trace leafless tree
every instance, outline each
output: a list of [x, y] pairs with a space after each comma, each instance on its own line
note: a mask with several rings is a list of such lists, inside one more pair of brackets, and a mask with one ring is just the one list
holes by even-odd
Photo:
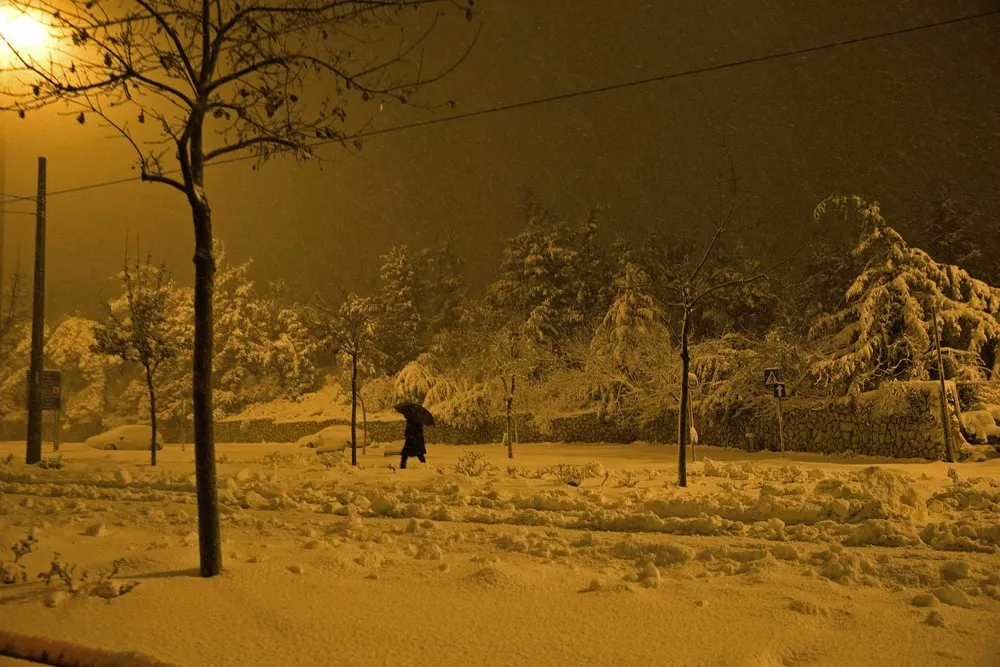
[[365, 443], [367, 443], [367, 414], [361, 394], [361, 372], [373, 372], [375, 365], [383, 358], [375, 343], [376, 319], [376, 307], [369, 298], [360, 297], [351, 292], [335, 312], [319, 299], [310, 308], [309, 320], [318, 331], [320, 339], [350, 363], [351, 369], [350, 389], [351, 393], [351, 450], [352, 466], [357, 466], [357, 436], [356, 432], [358, 404], [361, 400], [365, 426]]
[[[703, 251], [696, 255], [693, 267], [669, 287], [680, 298], [669, 305], [679, 310], [681, 316], [680, 341], [680, 354], [681, 362], [678, 425], [678, 482], [681, 487], [687, 487], [687, 446], [690, 441], [691, 427], [690, 383], [693, 376], [691, 372], [690, 336], [694, 316], [711, 296], [722, 290], [731, 289], [761, 280], [787, 262], [805, 246], [794, 251], [791, 255], [760, 270], [747, 273], [726, 273], [721, 279], [705, 269], [714, 252], [719, 250], [723, 236], [730, 231], [737, 206], [736, 171], [728, 145], [725, 140], [725, 129], [724, 125], [722, 147], [725, 153], [731, 186], [731, 193], [727, 203], [723, 205], [719, 215], [712, 223], [714, 230]], [[720, 185], [720, 201], [725, 201]]]
[[8, 42], [18, 85], [5, 90], [2, 108], [22, 115], [54, 103], [65, 103], [80, 124], [94, 116], [135, 149], [140, 178], [172, 187], [186, 197], [192, 213], [195, 241], [193, 396], [201, 575], [208, 577], [221, 572], [221, 544], [216, 483], [212, 404], [213, 276], [212, 211], [205, 185], [205, 166], [249, 154], [261, 161], [277, 153], [290, 153], [300, 160], [310, 157], [318, 141], [351, 144], [359, 126], [348, 123], [348, 106], [365, 102], [415, 102], [417, 89], [442, 77], [462, 60], [469, 47], [463, 45], [447, 65], [425, 63], [425, 48], [450, 9], [471, 20], [471, 0], [466, 6], [455, 0], [246, 0], [11, 0], [13, 8], [31, 15], [45, 24], [51, 42], [43, 59]]
[[150, 255], [142, 264], [138, 260], [130, 267], [127, 257], [121, 277], [123, 290], [122, 297], [107, 303], [107, 318], [94, 328], [95, 342], [92, 348], [95, 352], [120, 358], [124, 362], [137, 364], [143, 368], [146, 383], [152, 432], [150, 446], [152, 467], [157, 461], [157, 439], [157, 407], [156, 376], [162, 364], [176, 357], [184, 347], [185, 339], [183, 329], [171, 321], [170, 313], [178, 306], [175, 302], [176, 291], [164, 265], [154, 265]]

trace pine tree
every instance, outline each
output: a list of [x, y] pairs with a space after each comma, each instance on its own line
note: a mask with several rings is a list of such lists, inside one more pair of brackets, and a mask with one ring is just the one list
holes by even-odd
[[966, 270], [975, 270], [982, 256], [980, 240], [976, 238], [974, 230], [974, 214], [960, 208], [957, 201], [949, 195], [948, 188], [942, 188], [939, 194], [933, 201], [923, 226], [924, 248], [936, 261], [948, 264], [955, 264]]
[[375, 299], [378, 316], [378, 334], [379, 346], [385, 356], [386, 371], [390, 374], [396, 373], [409, 361], [415, 358], [419, 351], [423, 324], [418, 304], [419, 298], [417, 278], [408, 248], [404, 246], [395, 246], [381, 257], [380, 279], [381, 285]]
[[258, 294], [255, 283], [248, 277], [253, 259], [232, 266], [226, 262], [224, 247], [219, 241], [216, 246], [219, 263], [215, 300], [217, 341], [213, 369], [217, 376], [216, 407], [221, 412], [234, 412], [251, 403], [265, 402], [279, 397], [294, 398], [315, 388], [318, 375], [315, 363], [317, 346], [296, 308], [283, 304], [285, 291], [281, 283], [272, 283], [265, 294]]
[[416, 262], [417, 272], [416, 278], [421, 326], [420, 339], [422, 341], [421, 348], [427, 349], [435, 336], [456, 325], [459, 321], [466, 292], [462, 263], [456, 254], [450, 241], [446, 241], [434, 249], [423, 249], [418, 254]]
[[599, 239], [600, 224], [605, 212], [599, 207], [591, 210], [581, 228], [577, 231], [575, 240], [576, 252], [576, 265], [573, 272], [573, 287], [575, 306], [581, 320], [588, 329], [600, 321], [609, 306], [614, 295], [614, 288], [612, 284], [614, 273], [608, 254]]
[[621, 257], [619, 270], [614, 280], [614, 299], [596, 330], [592, 339], [587, 364], [588, 375], [592, 378], [591, 392], [600, 402], [600, 411], [605, 415], [626, 418], [635, 417], [641, 396], [656, 393], [656, 389], [650, 386], [651, 372], [650, 346], [669, 347], [669, 334], [663, 323], [663, 309], [651, 293], [651, 284], [648, 276], [638, 264], [634, 253], [627, 251]]
[[819, 381], [849, 391], [865, 391], [889, 380], [928, 379], [937, 375], [933, 352], [931, 312], [936, 309], [939, 318], [941, 347], [946, 356], [945, 377], [968, 380], [987, 380], [1000, 378], [1000, 290], [972, 277], [956, 265], [939, 264], [921, 249], [909, 247], [900, 234], [883, 220], [877, 202], [869, 203], [857, 197], [833, 197], [819, 204], [815, 214], [818, 220], [834, 217], [859, 220], [863, 233], [854, 253], [863, 263], [863, 270], [845, 294], [846, 307], [818, 322], [811, 333], [827, 342], [827, 356], [813, 365], [812, 372]]
[[215, 241], [215, 253], [217, 260], [216, 289], [214, 294], [215, 328], [215, 352], [213, 358], [213, 373], [216, 377], [215, 404], [217, 413], [222, 414], [236, 412], [247, 403], [248, 393], [252, 393], [251, 385], [262, 373], [268, 352], [268, 328], [270, 324], [270, 313], [257, 297], [254, 284], [249, 277], [252, 258], [240, 264], [229, 264], [223, 242]]
[[578, 307], [578, 253], [572, 231], [551, 212], [534, 209], [524, 231], [506, 241], [497, 280], [487, 290], [488, 303], [504, 314], [508, 321], [536, 344], [548, 349], [556, 349], [584, 319]]

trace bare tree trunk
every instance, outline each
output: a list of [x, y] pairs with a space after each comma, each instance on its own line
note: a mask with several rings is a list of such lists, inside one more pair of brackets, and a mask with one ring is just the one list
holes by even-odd
[[352, 398], [351, 413], [351, 452], [352, 466], [357, 466], [357, 461], [356, 450], [357, 452], [356, 431], [357, 401], [358, 397], [357, 392], [357, 378], [358, 372], [357, 353], [351, 354], [352, 364], [351, 393]]
[[221, 539], [216, 471], [212, 397], [213, 315], [213, 298], [215, 265], [212, 249], [211, 211], [205, 199], [198, 200], [197, 193], [192, 201], [196, 237], [194, 307], [195, 315], [193, 365], [193, 416], [199, 532], [200, 572], [203, 577], [211, 577], [220, 573], [222, 569]]
[[[513, 424], [512, 409], [514, 397], [515, 385], [515, 376], [513, 374], [510, 379], [509, 391], [506, 393], [505, 400], [506, 424], [506, 437], [508, 448], [508, 459], [514, 459], [513, 442]], [[507, 388], [506, 377], [503, 382], [506, 390]]]
[[680, 487], [686, 487], [686, 450], [689, 433], [688, 415], [689, 393], [689, 369], [690, 365], [689, 342], [689, 328], [690, 308], [686, 302], [685, 305], [681, 335], [681, 390], [679, 411], [678, 468], [678, 482]]
[[146, 365], [146, 380], [149, 399], [149, 406], [152, 432], [151, 435], [151, 466], [157, 466], [157, 444], [156, 440], [157, 430], [157, 417], [155, 392], [152, 374], [150, 368]]

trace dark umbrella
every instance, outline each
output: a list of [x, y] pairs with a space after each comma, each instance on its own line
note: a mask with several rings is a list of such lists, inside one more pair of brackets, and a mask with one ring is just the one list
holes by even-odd
[[426, 426], [433, 426], [435, 422], [434, 417], [425, 407], [417, 403], [409, 402], [404, 402], [394, 406], [395, 410], [404, 416], [406, 420]]

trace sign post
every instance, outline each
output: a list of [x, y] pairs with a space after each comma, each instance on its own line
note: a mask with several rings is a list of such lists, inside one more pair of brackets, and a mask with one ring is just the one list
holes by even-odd
[[[42, 411], [55, 411], [54, 417], [55, 429], [53, 437], [54, 451], [59, 451], [59, 444], [61, 420], [61, 370], [44, 370], [39, 373], [38, 384]], [[27, 379], [29, 386], [29, 391], [32, 384], [32, 378], [29, 370]]]
[[779, 431], [779, 442], [781, 455], [784, 456], [785, 449], [783, 431], [783, 416], [782, 401], [786, 396], [786, 391], [785, 384], [779, 382], [773, 386], [773, 394], [776, 400]]
[[774, 398], [776, 399], [779, 431], [779, 443], [781, 454], [784, 455], [783, 421], [782, 404], [781, 402], [786, 396], [785, 384], [781, 381], [781, 369], [776, 368], [768, 368], [764, 370], [764, 386], [772, 389]]

